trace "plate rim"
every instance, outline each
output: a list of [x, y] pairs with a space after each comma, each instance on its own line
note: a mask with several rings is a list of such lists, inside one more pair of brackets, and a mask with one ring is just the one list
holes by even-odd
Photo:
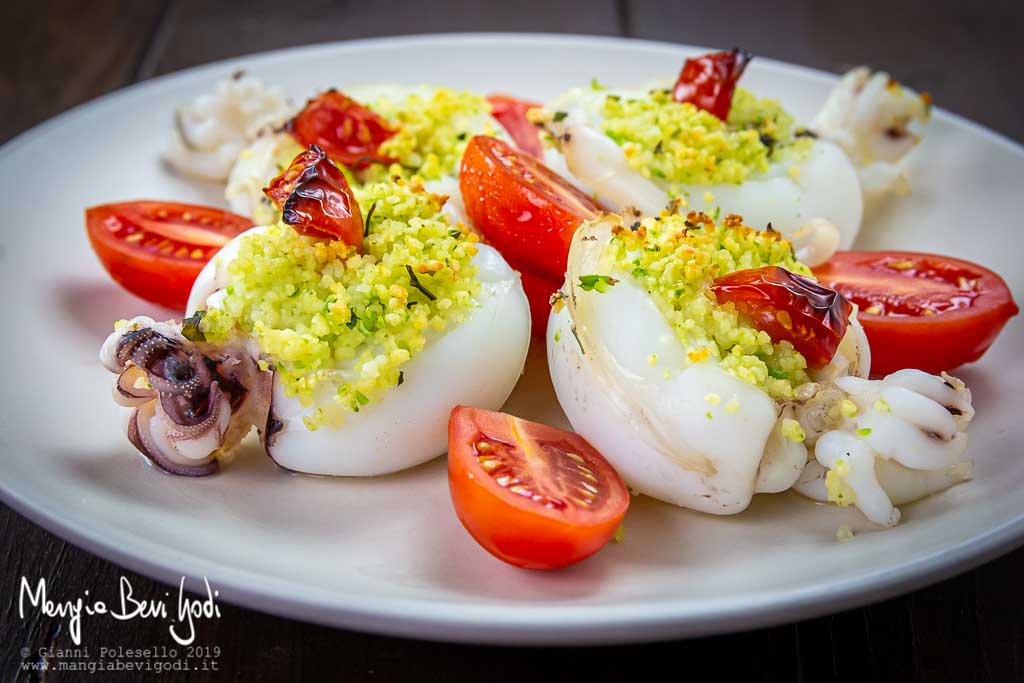
[[[120, 566], [173, 586], [183, 577], [207, 577], [221, 600], [283, 617], [382, 634], [454, 642], [526, 645], [626, 643], [708, 635], [795, 621], [871, 603], [948, 578], [1024, 545], [1024, 513], [987, 532], [889, 568], [828, 584], [826, 600], [822, 586], [776, 589], [754, 595], [619, 605], [571, 605], [467, 604], [341, 593], [316, 586], [303, 586], [300, 594], [291, 581], [225, 565], [189, 552], [176, 552], [172, 561], [161, 544], [114, 527], [95, 528], [67, 519], [44, 502], [29, 500], [0, 478], [0, 499], [21, 515], [72, 544]], [[414, 45], [422, 43], [482, 44], [496, 41], [557, 44], [561, 47], [583, 44], [625, 48], [640, 46], [685, 54], [701, 52], [701, 46], [631, 38], [560, 33], [474, 32], [403, 35], [316, 43], [242, 55], [168, 73], [106, 93], [67, 110], [19, 134], [0, 146], [0, 162], [14, 151], [66, 123], [99, 108], [145, 96], [148, 91], [173, 81], [198, 78], [245, 63], [251, 68], [283, 58], [332, 50]], [[1024, 158], [1024, 143], [936, 106], [932, 115], [966, 128]], [[773, 69], [832, 82], [839, 76], [822, 70], [761, 57], [759, 63]], [[429, 603], [431, 610], [415, 609]]]

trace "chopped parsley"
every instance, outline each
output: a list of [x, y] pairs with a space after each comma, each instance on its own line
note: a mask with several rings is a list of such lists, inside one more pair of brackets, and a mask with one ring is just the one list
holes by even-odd
[[579, 287], [585, 291], [596, 291], [599, 293], [603, 293], [607, 291], [609, 287], [618, 284], [618, 280], [608, 275], [590, 274], [592, 275], [584, 275], [579, 277]]
[[181, 332], [182, 336], [193, 342], [205, 342], [206, 338], [200, 326], [202, 319], [206, 314], [206, 310], [198, 310], [191, 317], [187, 318], [182, 321]]

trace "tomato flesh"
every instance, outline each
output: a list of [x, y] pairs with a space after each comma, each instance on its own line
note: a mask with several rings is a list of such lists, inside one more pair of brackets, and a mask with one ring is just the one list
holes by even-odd
[[1008, 320], [1019, 311], [1005, 282], [995, 273], [975, 263], [950, 257], [914, 252], [890, 251], [849, 251], [839, 253], [813, 271], [821, 283], [838, 291], [859, 307], [858, 318], [865, 330], [871, 348], [873, 373], [883, 375], [904, 368], [917, 368], [934, 374], [978, 360], [992, 344]]
[[477, 542], [494, 556], [516, 566], [533, 569], [553, 569], [577, 562], [591, 556], [608, 542], [620, 525], [629, 505], [629, 491], [608, 462], [581, 435], [521, 419], [507, 414], [459, 405], [452, 412], [449, 423], [449, 482], [453, 504], [460, 521]]
[[529, 110], [542, 106], [538, 103], [503, 94], [493, 94], [486, 97], [491, 106], [491, 114], [502, 126], [508, 133], [519, 148], [534, 157], [539, 159], [543, 157], [543, 150], [538, 128], [527, 120], [526, 114]]
[[87, 233], [95, 253], [112, 278], [127, 290], [145, 300], [179, 311], [184, 311], [192, 285], [205, 263], [232, 238], [253, 226], [249, 219], [215, 208], [178, 203], [154, 201], [135, 201], [101, 205], [87, 209], [85, 215]]
[[295, 158], [289, 167], [272, 180], [264, 192], [282, 212], [282, 220], [302, 234], [325, 239], [340, 240], [351, 246], [361, 249], [364, 229], [360, 208], [343, 173], [336, 167], [321, 148], [314, 145]]
[[382, 117], [337, 90], [331, 89], [308, 101], [304, 109], [289, 122], [287, 128], [296, 140], [305, 147], [315, 145], [321, 148], [336, 162], [349, 167], [360, 168], [374, 162], [390, 163], [395, 160], [380, 153], [380, 145], [395, 134]]
[[727, 119], [736, 85], [753, 56], [749, 53], [738, 48], [730, 51], [714, 53], [686, 60], [673, 90], [673, 99], [678, 102], [690, 102], [699, 108], [707, 111], [723, 121]]
[[535, 159], [493, 137], [475, 136], [468, 145], [462, 160], [459, 183], [468, 216], [489, 242], [508, 259], [552, 280], [561, 281], [565, 272], [569, 247], [573, 233], [581, 222], [595, 218], [602, 208], [589, 197]]
[[768, 333], [775, 342], [787, 340], [804, 356], [810, 368], [820, 368], [827, 364], [834, 355], [846, 331], [853, 308], [840, 293], [777, 266], [768, 266], [760, 268], [740, 270], [715, 279], [712, 289], [719, 304], [732, 303], [738, 311], [751, 317], [756, 327]]
[[530, 304], [533, 335], [541, 339], [545, 332], [550, 311], [549, 298], [561, 285], [566, 267], [569, 247], [575, 229], [584, 221], [596, 218], [602, 209], [599, 205], [537, 160], [494, 138], [479, 135], [470, 141], [464, 154], [460, 175], [460, 188], [467, 214], [475, 226], [522, 276], [522, 282]]

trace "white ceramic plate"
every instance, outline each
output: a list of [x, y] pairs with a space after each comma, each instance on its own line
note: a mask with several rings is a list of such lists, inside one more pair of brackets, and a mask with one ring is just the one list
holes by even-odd
[[[228, 601], [296, 618], [385, 633], [462, 641], [539, 644], [631, 641], [704, 634], [792, 620], [877, 600], [966, 569], [1013, 547], [1024, 535], [1024, 460], [1021, 456], [1020, 386], [1024, 386], [1024, 324], [1013, 320], [981, 364], [959, 371], [974, 392], [978, 415], [971, 427], [971, 454], [977, 463], [975, 480], [906, 508], [897, 529], [872, 534], [855, 511], [821, 506], [792, 494], [758, 497], [747, 512], [726, 519], [707, 516], [636, 498], [626, 521], [626, 537], [580, 565], [550, 574], [521, 571], [492, 559], [463, 531], [450, 506], [443, 457], [409, 472], [382, 478], [341, 480], [288, 475], [252, 446], [217, 476], [199, 480], [170, 477], [146, 466], [122, 435], [110, 394], [111, 376], [97, 363], [97, 351], [113, 320], [141, 313], [170, 316], [117, 289], [94, 260], [83, 231], [82, 210], [88, 205], [125, 199], [153, 198], [221, 204], [220, 189], [176, 178], [157, 159], [173, 109], [242, 66], [300, 100], [320, 87], [370, 81], [436, 82], [483, 91], [499, 90], [541, 99], [598, 75], [603, 83], [626, 84], [675, 73], [688, 49], [668, 44], [578, 37], [479, 35], [387, 39], [297, 49], [220, 63], [144, 83], [75, 109], [22, 136], [0, 149], [0, 190], [5, 219], [0, 233], [3, 339], [0, 463], [2, 499], [33, 520], [92, 552], [162, 580], [206, 576]], [[917, 161], [911, 196], [892, 199], [870, 215], [858, 246], [936, 251], [975, 260], [1001, 273], [1020, 296], [1024, 291], [1019, 234], [1023, 205], [1024, 150], [1005, 139], [939, 110]], [[833, 76], [758, 59], [744, 78], [744, 86], [779, 99], [805, 120], [825, 97]], [[523, 416], [564, 425], [541, 356], [535, 354], [507, 409]], [[865, 532], [846, 544], [834, 541], [835, 528], [844, 523]]]

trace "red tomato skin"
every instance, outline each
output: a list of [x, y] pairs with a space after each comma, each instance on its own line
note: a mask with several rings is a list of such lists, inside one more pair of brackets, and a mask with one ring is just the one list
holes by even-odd
[[514, 264], [509, 264], [520, 272], [522, 284], [527, 297], [530, 309], [532, 325], [531, 330], [534, 339], [544, 339], [551, 310], [550, 301], [551, 295], [561, 288], [562, 280], [556, 281]]
[[673, 99], [678, 102], [689, 102], [724, 121], [728, 117], [736, 85], [747, 65], [753, 57], [746, 51], [737, 48], [730, 51], [713, 53], [686, 60], [673, 90]]
[[866, 306], [861, 305], [858, 316], [868, 338], [872, 357], [872, 375], [883, 376], [904, 368], [915, 368], [935, 375], [980, 359], [995, 340], [1009, 319], [1017, 314], [1019, 310], [1006, 283], [995, 273], [977, 264], [960, 259], [917, 252], [891, 251], [880, 252], [849, 251], [840, 252], [827, 262], [813, 269], [816, 277], [827, 286], [846, 292], [854, 302], [858, 298], [846, 285], [853, 277], [859, 282], [872, 276], [868, 271], [858, 273], [857, 264], [873, 264], [883, 258], [901, 260], [934, 259], [954, 267], [976, 273], [981, 294], [971, 307], [927, 316], [898, 316], [874, 315], [865, 311]]
[[519, 148], [537, 159], [543, 159], [543, 149], [538, 128], [527, 120], [526, 114], [530, 109], [539, 108], [542, 104], [503, 94], [493, 94], [487, 96], [487, 100], [490, 104], [492, 117], [499, 122], [508, 133]]
[[192, 267], [187, 264], [166, 264], [151, 255], [133, 255], [112, 242], [96, 240], [91, 230], [89, 234], [91, 244], [100, 261], [113, 280], [126, 290], [140, 298], [175, 311], [184, 311], [187, 304], [188, 293], [204, 264], [200, 263], [197, 267]]
[[573, 233], [582, 221], [595, 218], [602, 210], [592, 199], [539, 162], [497, 139], [485, 136], [476, 136], [470, 142], [463, 157], [459, 181], [467, 215], [488, 241], [509, 260], [520, 264], [552, 280], [561, 280], [565, 272], [569, 247]]
[[579, 543], [547, 520], [541, 519], [520, 518], [519, 511], [503, 498], [485, 487], [461, 484], [481, 475], [472, 472], [462, 459], [449, 457], [449, 486], [452, 491], [460, 490], [458, 495], [453, 494], [453, 505], [457, 516], [464, 527], [481, 546], [495, 557], [516, 567], [541, 570], [557, 569], [586, 559], [601, 549], [614, 534], [617, 524], [604, 533], [596, 535], [586, 543]]
[[[610, 492], [613, 508], [594, 520], [587, 519], [583, 514], [561, 516], [556, 513], [526, 512], [516, 496], [502, 489], [476, 462], [472, 441], [477, 435], [499, 430], [501, 426], [491, 427], [496, 420], [509, 418], [506, 414], [458, 405], [452, 412], [449, 423], [448, 475], [453, 505], [459, 520], [474, 539], [493, 556], [517, 567], [542, 570], [557, 569], [583, 560], [600, 550], [615, 534], [628, 508], [630, 494], [611, 466], [601, 458], [610, 473], [606, 483], [614, 489]], [[580, 436], [537, 423], [526, 423], [540, 434], [571, 439], [578, 450], [596, 453]]]
[[297, 155], [288, 168], [271, 180], [263, 192], [282, 211], [282, 221], [290, 226], [299, 233], [321, 239], [340, 240], [358, 249], [362, 249], [364, 226], [360, 208], [344, 175], [320, 147], [312, 145], [309, 149]]
[[337, 90], [331, 89], [309, 100], [304, 108], [285, 127], [299, 143], [305, 147], [316, 145], [325, 150], [335, 162], [353, 168], [361, 168], [375, 162], [390, 163], [395, 160], [379, 153], [380, 145], [395, 134], [382, 117]]
[[[235, 236], [252, 227], [252, 222], [243, 217], [214, 208], [178, 203], [144, 200], [95, 206], [85, 210], [86, 231], [91, 245], [98, 258], [113, 280], [126, 290], [142, 299], [178, 312], [184, 312], [192, 285], [204, 265], [219, 249], [213, 242], [220, 241], [220, 247]], [[200, 259], [191, 255], [179, 257], [145, 249], [138, 243], [116, 238], [113, 230], [107, 228], [106, 221], [113, 220], [132, 225], [155, 220], [150, 214], [165, 208], [177, 213], [190, 212], [204, 217], [215, 216], [223, 221], [222, 225], [211, 229], [211, 239], [201, 249], [204, 253]], [[173, 228], [173, 222], [166, 225]]]
[[[758, 268], [738, 270], [715, 279], [712, 289], [719, 304], [732, 303], [738, 311], [752, 317], [755, 327], [766, 332], [776, 341], [787, 340], [802, 354], [811, 368], [822, 368], [832, 359], [846, 332], [853, 308], [842, 295], [808, 278], [802, 277], [776, 265]], [[788, 324], [782, 323], [783, 312], [789, 316]]]

